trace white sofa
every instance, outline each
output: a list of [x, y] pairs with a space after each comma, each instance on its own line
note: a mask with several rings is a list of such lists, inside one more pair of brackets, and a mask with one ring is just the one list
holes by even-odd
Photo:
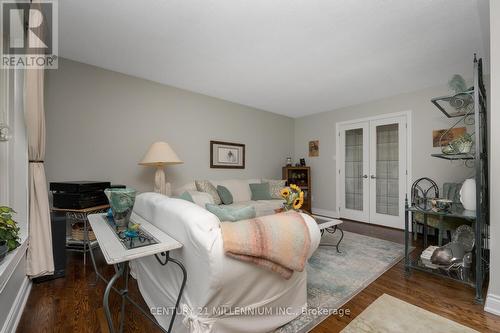
[[[289, 280], [282, 279], [278, 274], [246, 262], [239, 261], [226, 256], [223, 251], [223, 243], [218, 217], [188, 201], [168, 197], [155, 193], [144, 193], [137, 196], [132, 217], [136, 214], [147, 220], [183, 244], [183, 248], [170, 253], [171, 257], [180, 260], [187, 270], [187, 282], [181, 302], [182, 313], [176, 319], [173, 332], [210, 333], [256, 333], [269, 332], [297, 317], [307, 302], [306, 271], [294, 273]], [[182, 280], [179, 268], [172, 264], [161, 266], [153, 256], [131, 261], [132, 274], [137, 280], [142, 296], [160, 324], [167, 329], [171, 316], [165, 311], [158, 316], [158, 308], [168, 308], [173, 305]], [[303, 215], [309, 229], [311, 242], [309, 258], [320, 243], [320, 232], [315, 221], [309, 215]], [[233, 313], [222, 313], [224, 309]]]
[[[274, 214], [274, 210], [281, 207], [283, 203], [282, 199], [265, 200], [251, 201], [251, 191], [249, 185], [250, 184], [263, 182], [259, 179], [250, 179], [240, 180], [235, 179], [231, 180], [209, 180], [216, 188], [218, 185], [225, 186], [230, 191], [233, 197], [233, 204], [227, 206], [238, 207], [253, 206], [255, 207], [257, 216], [262, 216]], [[212, 197], [206, 193], [197, 191], [194, 181], [174, 190], [174, 195], [180, 195], [186, 191], [190, 194], [196, 204], [204, 208], [206, 203], [214, 203]]]

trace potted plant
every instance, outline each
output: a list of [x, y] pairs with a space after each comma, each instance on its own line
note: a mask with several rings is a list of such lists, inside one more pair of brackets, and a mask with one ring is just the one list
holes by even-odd
[[5, 257], [6, 253], [15, 249], [20, 245], [19, 228], [16, 222], [12, 219], [12, 215], [16, 213], [12, 208], [5, 206], [0, 206], [0, 262]]

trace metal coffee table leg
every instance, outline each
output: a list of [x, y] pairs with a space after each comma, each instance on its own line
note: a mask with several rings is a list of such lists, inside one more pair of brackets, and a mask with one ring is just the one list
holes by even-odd
[[327, 230], [329, 232], [333, 234], [338, 230], [340, 231], [341, 235], [340, 239], [339, 240], [335, 246], [338, 253], [342, 253], [339, 250], [339, 246], [341, 242], [343, 239], [344, 235], [343, 231], [340, 227], [336, 226], [334, 226], [333, 231]]
[[339, 251], [339, 246], [341, 242], [343, 239], [344, 235], [343, 231], [339, 226], [335, 225], [335, 226], [320, 230], [321, 234], [321, 236], [323, 236], [325, 229], [328, 233], [333, 234], [338, 230], [340, 231], [341, 235], [340, 239], [339, 240], [336, 244], [322, 243], [318, 244], [321, 246], [335, 246], [336, 248], [337, 253], [341, 253], [340, 249]]

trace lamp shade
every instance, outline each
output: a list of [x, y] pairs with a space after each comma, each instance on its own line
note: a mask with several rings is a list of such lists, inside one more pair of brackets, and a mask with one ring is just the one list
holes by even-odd
[[183, 163], [169, 145], [168, 143], [164, 142], [156, 142], [151, 145], [149, 149], [143, 158], [139, 163], [140, 165], [161, 167], [166, 165], [179, 164]]

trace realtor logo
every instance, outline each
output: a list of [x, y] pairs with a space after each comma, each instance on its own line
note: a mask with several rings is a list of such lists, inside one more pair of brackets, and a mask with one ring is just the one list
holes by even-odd
[[53, 69], [58, 67], [58, 55], [57, 1], [44, 0], [31, 3], [29, 0], [1, 0], [1, 11], [0, 16], [2, 20], [1, 29], [1, 57], [0, 68], [40, 68]]

